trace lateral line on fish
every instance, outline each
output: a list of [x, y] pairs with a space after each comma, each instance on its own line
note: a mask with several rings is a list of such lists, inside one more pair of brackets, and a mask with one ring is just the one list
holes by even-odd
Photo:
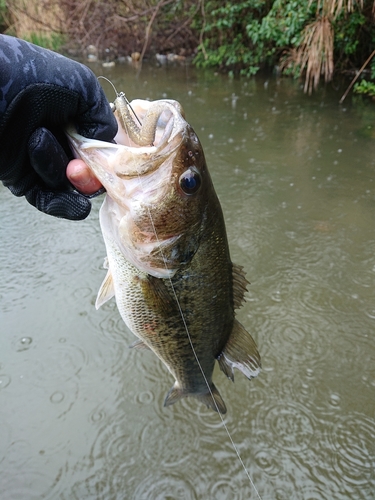
[[[208, 381], [193, 344], [192, 340], [185, 318], [172, 281], [171, 277], [168, 277], [170, 284], [185, 330], [194, 356], [204, 380], [220, 418], [223, 426], [227, 434], [232, 446], [247, 477], [259, 500], [263, 500], [262, 499], [244, 463], [238, 448], [234, 442], [229, 430], [219, 409]], [[168, 271], [168, 267], [156, 229], [152, 215], [149, 207], [147, 207], [148, 213], [159, 249], [166, 270]], [[139, 171], [137, 171], [138, 180], [142, 190], [143, 190], [143, 183]], [[125, 121], [124, 123], [125, 127], [127, 128]]]

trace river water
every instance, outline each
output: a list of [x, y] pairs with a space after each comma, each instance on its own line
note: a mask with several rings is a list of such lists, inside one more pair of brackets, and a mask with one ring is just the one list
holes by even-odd
[[[346, 87], [322, 89], [312, 97], [304, 96], [299, 83], [273, 76], [240, 81], [187, 67], [145, 66], [140, 73], [126, 65], [108, 69], [93, 66], [94, 71], [111, 79], [130, 98], [179, 99], [202, 142], [211, 174], [223, 208], [233, 261], [244, 266], [251, 284], [246, 303], [237, 316], [259, 345], [264, 370], [251, 383], [237, 371], [234, 385], [216, 368], [213, 378], [229, 410], [224, 421], [254, 485], [250, 481], [218, 416], [191, 398], [164, 409], [163, 400], [172, 383], [171, 375], [152, 353], [128, 350], [134, 338], [124, 325], [112, 300], [96, 312], [95, 296], [105, 274], [102, 265], [105, 252], [98, 221], [98, 212], [102, 199], [95, 199], [91, 216], [84, 222], [61, 221], [41, 214], [1, 186], [0, 259], [0, 497], [9, 500], [53, 499], [216, 500], [308, 500], [375, 499], [375, 108], [373, 102], [349, 98], [340, 106], [338, 102]], [[115, 97], [112, 89], [104, 82], [110, 101]]]

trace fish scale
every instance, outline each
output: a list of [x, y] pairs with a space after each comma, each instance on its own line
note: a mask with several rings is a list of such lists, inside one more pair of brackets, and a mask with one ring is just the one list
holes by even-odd
[[[108, 257], [108, 273], [98, 293], [96, 308], [114, 296], [123, 321], [138, 339], [132, 347], [139, 350], [149, 349], [158, 356], [176, 380], [167, 395], [164, 404], [168, 406], [185, 397], [194, 397], [217, 412], [226, 413], [226, 406], [212, 380], [213, 371], [216, 360], [227, 377], [234, 381], [233, 369], [237, 369], [250, 379], [258, 375], [261, 366], [259, 353], [253, 339], [235, 317], [235, 310], [241, 306], [248, 283], [241, 268], [231, 262], [222, 210], [209, 174], [202, 147], [194, 131], [186, 121], [180, 104], [172, 100], [148, 101], [136, 100], [130, 104], [142, 123], [141, 128], [128, 121], [133, 119], [131, 113], [125, 113], [119, 123], [121, 137], [113, 144], [85, 139], [71, 129], [68, 135], [74, 150], [89, 166], [105, 187], [107, 194], [100, 211], [100, 222]], [[150, 136], [155, 138], [152, 145], [144, 146]], [[147, 131], [147, 137], [142, 137], [142, 131]]]

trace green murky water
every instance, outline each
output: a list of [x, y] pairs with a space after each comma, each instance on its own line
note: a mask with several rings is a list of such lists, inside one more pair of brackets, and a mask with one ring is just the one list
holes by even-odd
[[[214, 379], [229, 409], [225, 422], [262, 500], [375, 499], [375, 105], [369, 101], [346, 101], [342, 107], [337, 104], [344, 90], [323, 90], [313, 97], [304, 96], [295, 82], [273, 78], [236, 81], [183, 67], [159, 68], [149, 65], [138, 76], [132, 67], [93, 68], [127, 93], [128, 98], [179, 99], [202, 142], [213, 180], [224, 210], [233, 261], [243, 265], [251, 282], [246, 305], [239, 311], [239, 318], [257, 341], [263, 362], [263, 372], [251, 383], [238, 372], [234, 386], [216, 369]], [[246, 500], [259, 498], [244, 471], [218, 416], [190, 398], [168, 408], [163, 408], [164, 397], [172, 382], [171, 376], [152, 353], [129, 351], [133, 336], [125, 327], [112, 300], [96, 312], [94, 305], [97, 291], [106, 272], [102, 268], [104, 249], [97, 217], [101, 200], [96, 198], [90, 219], [77, 223], [53, 219], [40, 213], [1, 187], [0, 267], [0, 497], [6, 499], [113, 499], [158, 500], [181, 499]], [[110, 85], [103, 83], [110, 99], [114, 98]]]

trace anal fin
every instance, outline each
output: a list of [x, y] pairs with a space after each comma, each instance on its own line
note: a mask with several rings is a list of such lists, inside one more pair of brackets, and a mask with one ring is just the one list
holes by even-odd
[[129, 346], [129, 348], [140, 350], [151, 350], [142, 340], [138, 339]]
[[201, 394], [194, 394], [192, 395], [208, 407], [217, 412], [224, 414], [227, 412], [226, 406], [220, 394], [215, 385], [211, 382], [210, 389], [207, 393]]
[[222, 371], [233, 381], [234, 379], [233, 369], [235, 368], [241, 371], [247, 378], [251, 379], [255, 377], [259, 374], [261, 367], [261, 359], [256, 344], [251, 336], [237, 320], [235, 320], [231, 334], [223, 350], [217, 358]]

